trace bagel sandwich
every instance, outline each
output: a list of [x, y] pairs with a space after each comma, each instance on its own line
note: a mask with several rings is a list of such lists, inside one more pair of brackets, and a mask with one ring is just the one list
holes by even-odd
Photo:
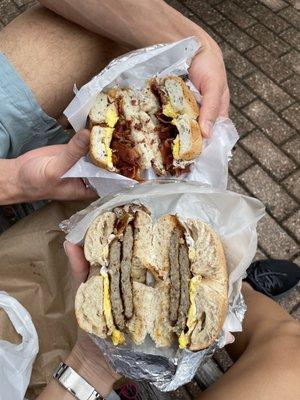
[[129, 338], [137, 345], [141, 345], [148, 335], [156, 347], [168, 347], [172, 346], [197, 351], [208, 347], [219, 337], [227, 311], [228, 284], [226, 263], [223, 248], [219, 237], [209, 225], [198, 219], [183, 219], [176, 215], [165, 214], [154, 223], [148, 210], [142, 206], [131, 204], [101, 214], [93, 221], [86, 234], [84, 246], [85, 257], [91, 263], [91, 271], [88, 280], [80, 286], [76, 294], [75, 307], [77, 321], [82, 329], [103, 339], [111, 339], [114, 345], [123, 345]]
[[202, 135], [197, 121], [198, 113], [198, 106], [193, 95], [182, 79], [176, 76], [171, 76], [164, 78], [153, 78], [147, 82], [144, 88], [140, 90], [112, 88], [104, 92], [99, 93], [89, 113], [88, 126], [91, 131], [90, 149], [89, 153], [91, 161], [96, 165], [100, 167], [140, 181], [143, 171], [153, 167], [157, 175], [178, 175], [188, 171], [189, 167], [201, 153], [202, 147]]

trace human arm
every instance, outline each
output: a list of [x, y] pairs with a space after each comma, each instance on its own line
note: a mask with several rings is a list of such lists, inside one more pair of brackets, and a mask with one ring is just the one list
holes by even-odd
[[212, 126], [218, 116], [227, 116], [229, 104], [229, 93], [222, 54], [218, 45], [203, 29], [161, 0], [143, 0], [138, 2], [134, 0], [88, 0], [81, 2], [74, 0], [40, 0], [40, 3], [66, 18], [98, 34], [120, 42], [128, 44], [137, 48], [157, 43], [176, 41], [188, 36], [195, 36], [199, 38], [203, 47], [200, 53], [194, 57], [189, 73], [191, 79], [203, 96], [199, 120], [204, 136], [208, 137], [211, 133]]

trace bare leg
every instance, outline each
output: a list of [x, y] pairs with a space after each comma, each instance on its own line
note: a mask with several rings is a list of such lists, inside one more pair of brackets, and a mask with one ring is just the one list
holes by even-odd
[[4, 53], [29, 87], [33, 92], [38, 102], [47, 114], [57, 119], [61, 118], [62, 112], [73, 96], [73, 88], [74, 82], [79, 87], [88, 81], [91, 77], [97, 73], [113, 58], [128, 51], [129, 48], [90, 32], [83, 28], [66, 20], [45, 8], [39, 6], [31, 9], [19, 16], [0, 32], [0, 51]]
[[291, 400], [300, 398], [300, 327], [298, 322], [292, 319], [282, 308], [269, 298], [253, 290], [248, 284], [243, 283], [243, 291], [248, 309], [245, 319], [242, 333], [236, 334], [236, 342], [227, 348], [229, 353], [236, 362], [224, 376], [201, 395], [198, 400], [235, 400], [239, 399], [248, 400], [272, 400], [276, 399]]

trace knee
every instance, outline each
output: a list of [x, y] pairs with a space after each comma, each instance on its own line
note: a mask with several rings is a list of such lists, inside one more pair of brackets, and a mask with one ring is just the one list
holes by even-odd
[[285, 369], [289, 372], [292, 368], [294, 372], [298, 370], [300, 375], [300, 325], [297, 321], [290, 319], [274, 324], [273, 328], [262, 344], [261, 348], [266, 357], [266, 359], [276, 361], [274, 366], [279, 363], [281, 371]]

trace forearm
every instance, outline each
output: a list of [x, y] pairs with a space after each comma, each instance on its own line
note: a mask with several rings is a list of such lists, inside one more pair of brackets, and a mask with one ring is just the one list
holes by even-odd
[[171, 7], [162, 0], [142, 0], [138, 2], [135, 0], [86, 0], [83, 3], [76, 0], [40, 0], [40, 3], [66, 18], [96, 33], [114, 40], [118, 42], [122, 42], [138, 48], [158, 43], [175, 41], [185, 37], [194, 35], [200, 38], [202, 44], [208, 44], [214, 42], [207, 33], [197, 25]]
[[[73, 368], [78, 374], [94, 387], [97, 392], [104, 397], [105, 397], [112, 391], [114, 382], [117, 380], [116, 375], [113, 375], [109, 370], [105, 368], [101, 362], [97, 364], [91, 360], [86, 358], [80, 347], [76, 345], [65, 362], [69, 366]], [[72, 395], [56, 381], [52, 379], [37, 399], [38, 400], [74, 400], [74, 396]]]
[[12, 159], [11, 160], [5, 159], [0, 159], [0, 205], [4, 205], [16, 203], [23, 201], [22, 196], [22, 192], [20, 187], [18, 184], [18, 169], [17, 165], [16, 160]]

